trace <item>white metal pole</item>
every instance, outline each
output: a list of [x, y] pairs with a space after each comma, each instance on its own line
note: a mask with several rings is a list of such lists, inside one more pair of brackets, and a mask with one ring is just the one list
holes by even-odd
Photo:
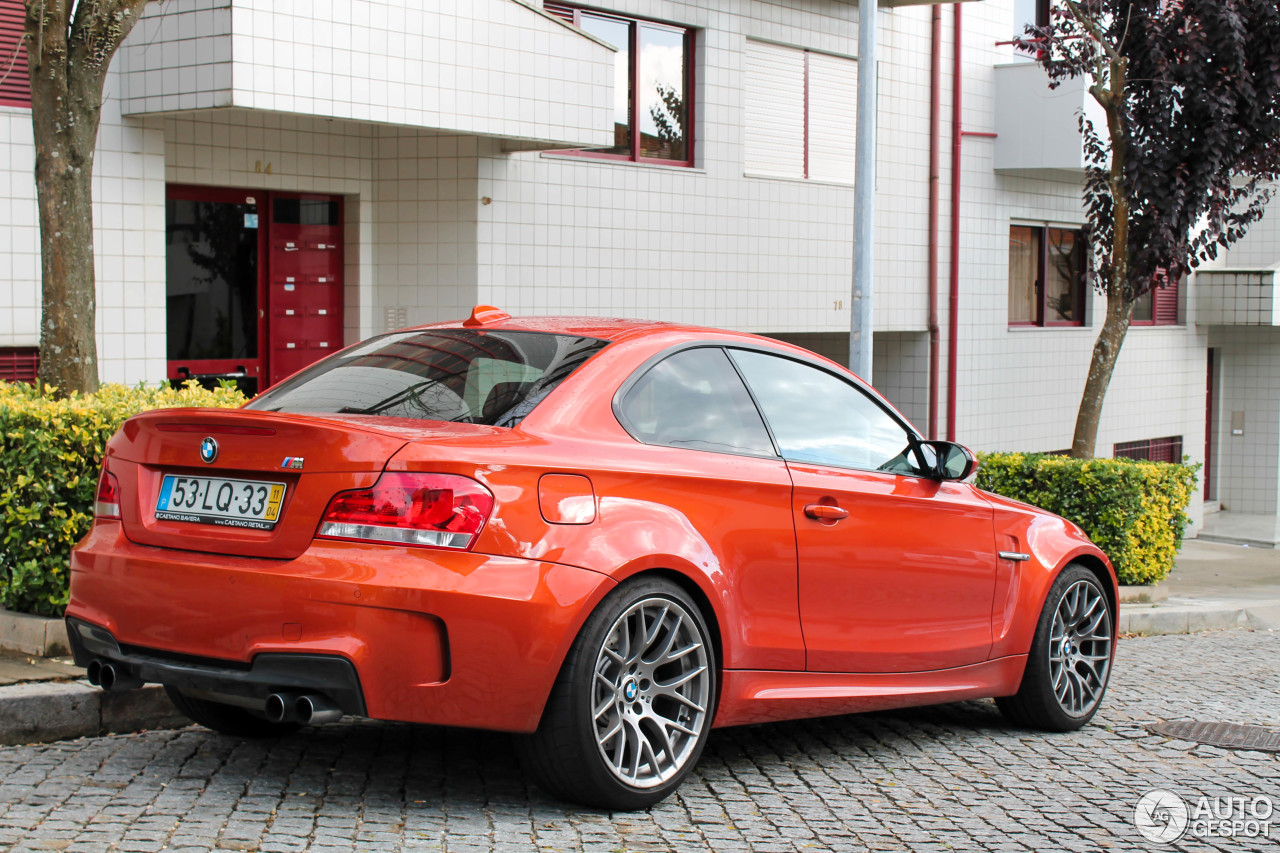
[[852, 307], [850, 338], [850, 369], [868, 382], [872, 382], [875, 200], [877, 88], [877, 0], [859, 0], [859, 29], [857, 115], [855, 169]]

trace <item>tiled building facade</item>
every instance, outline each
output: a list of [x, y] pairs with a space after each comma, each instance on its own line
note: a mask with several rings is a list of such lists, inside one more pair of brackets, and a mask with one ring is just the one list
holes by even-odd
[[[859, 6], [842, 0], [595, 0], [587, 10], [533, 0], [479, 0], [465, 5], [397, 0], [169, 0], [151, 5], [118, 55], [109, 78], [95, 176], [101, 370], [106, 381], [158, 380], [190, 362], [245, 365], [265, 376], [286, 345], [334, 347], [400, 325], [463, 317], [479, 302], [517, 314], [601, 314], [685, 321], [783, 336], [842, 360], [848, 348], [853, 235], [852, 126]], [[1071, 235], [1083, 224], [1080, 169], [1045, 143], [1018, 139], [1017, 126], [1074, 123], [1075, 108], [1037, 81], [1032, 104], [1024, 91], [1028, 68], [1003, 45], [1019, 28], [1014, 0], [963, 3], [962, 97], [955, 436], [977, 449], [1055, 450], [1067, 447], [1104, 304], [1081, 279], [1069, 281]], [[923, 430], [929, 405], [928, 293], [931, 6], [884, 6], [880, 34], [874, 383]], [[1186, 456], [1199, 462], [1205, 454], [1207, 359], [1216, 333], [1196, 324], [1197, 300], [1183, 298], [1129, 334], [1108, 397], [1097, 448], [1176, 435]], [[261, 263], [259, 341], [253, 358], [207, 359], [175, 342], [175, 306], [204, 304], [174, 280], [183, 206], [206, 190], [254, 219]], [[0, 110], [0, 348], [36, 347], [38, 342], [39, 266], [29, 113], [15, 104]], [[340, 286], [334, 340], [285, 340], [289, 320], [272, 312], [288, 246], [269, 223], [278, 200], [334, 203], [326, 223], [340, 234], [328, 283]], [[939, 301], [943, 360], [948, 350], [951, 237], [953, 12], [941, 11]], [[682, 89], [665, 107], [651, 96], [655, 83]], [[1244, 467], [1223, 459], [1220, 477], [1244, 478]], [[946, 434], [946, 364], [937, 400]], [[1280, 463], [1280, 427], [1271, 429], [1273, 470]], [[606, 36], [628, 31], [622, 52]]]

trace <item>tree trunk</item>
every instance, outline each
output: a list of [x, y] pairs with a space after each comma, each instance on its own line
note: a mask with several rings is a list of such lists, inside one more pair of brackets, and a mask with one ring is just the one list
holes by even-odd
[[1082, 459], [1094, 459], [1098, 428], [1105, 396], [1124, 340], [1131, 322], [1133, 302], [1128, 302], [1120, 295], [1108, 295], [1106, 317], [1094, 347], [1090, 367], [1078, 413], [1071, 451], [1071, 457]]
[[97, 391], [99, 381], [96, 342], [96, 306], [93, 237], [92, 175], [106, 72], [116, 50], [136, 22], [143, 0], [25, 0], [26, 28], [41, 244], [42, 297], [40, 383], [55, 386], [59, 395]]
[[[93, 144], [84, 145], [67, 134], [56, 134], [43, 145], [37, 145], [36, 174], [42, 253], [42, 298], [40, 383], [55, 386], [61, 396], [75, 391], [90, 393], [97, 390], [99, 382], [95, 329], [95, 275], [92, 226], [92, 172]], [[55, 103], [49, 111], [57, 117], [45, 116], [48, 121], [91, 124], [96, 138], [97, 115], [68, 116]]]

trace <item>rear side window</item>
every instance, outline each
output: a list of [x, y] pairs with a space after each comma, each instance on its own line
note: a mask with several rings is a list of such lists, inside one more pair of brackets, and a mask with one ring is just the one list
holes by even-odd
[[564, 379], [608, 343], [599, 339], [534, 332], [439, 329], [386, 335], [330, 357], [261, 395], [246, 408], [258, 410], [303, 413], [355, 414], [506, 426], [515, 426]]
[[774, 449], [761, 417], [736, 371], [722, 349], [706, 347], [681, 351], [665, 359], [647, 371], [627, 392], [618, 409], [620, 420], [634, 437], [644, 443], [684, 448], [767, 456], [775, 456]]

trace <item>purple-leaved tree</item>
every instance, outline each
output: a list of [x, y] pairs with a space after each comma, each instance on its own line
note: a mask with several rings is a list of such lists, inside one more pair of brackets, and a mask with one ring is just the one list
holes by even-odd
[[1134, 302], [1153, 288], [1167, 286], [1238, 239], [1261, 216], [1280, 173], [1280, 5], [1274, 0], [1055, 0], [1048, 27], [1029, 27], [1015, 44], [1036, 55], [1054, 88], [1064, 79], [1084, 77], [1108, 124], [1098, 129], [1081, 116], [1086, 166], [1084, 197], [1090, 247], [1089, 266], [1094, 286], [1107, 297], [1106, 315], [1095, 345], [1074, 432], [1071, 456], [1092, 459], [1105, 395], [1132, 317]]

